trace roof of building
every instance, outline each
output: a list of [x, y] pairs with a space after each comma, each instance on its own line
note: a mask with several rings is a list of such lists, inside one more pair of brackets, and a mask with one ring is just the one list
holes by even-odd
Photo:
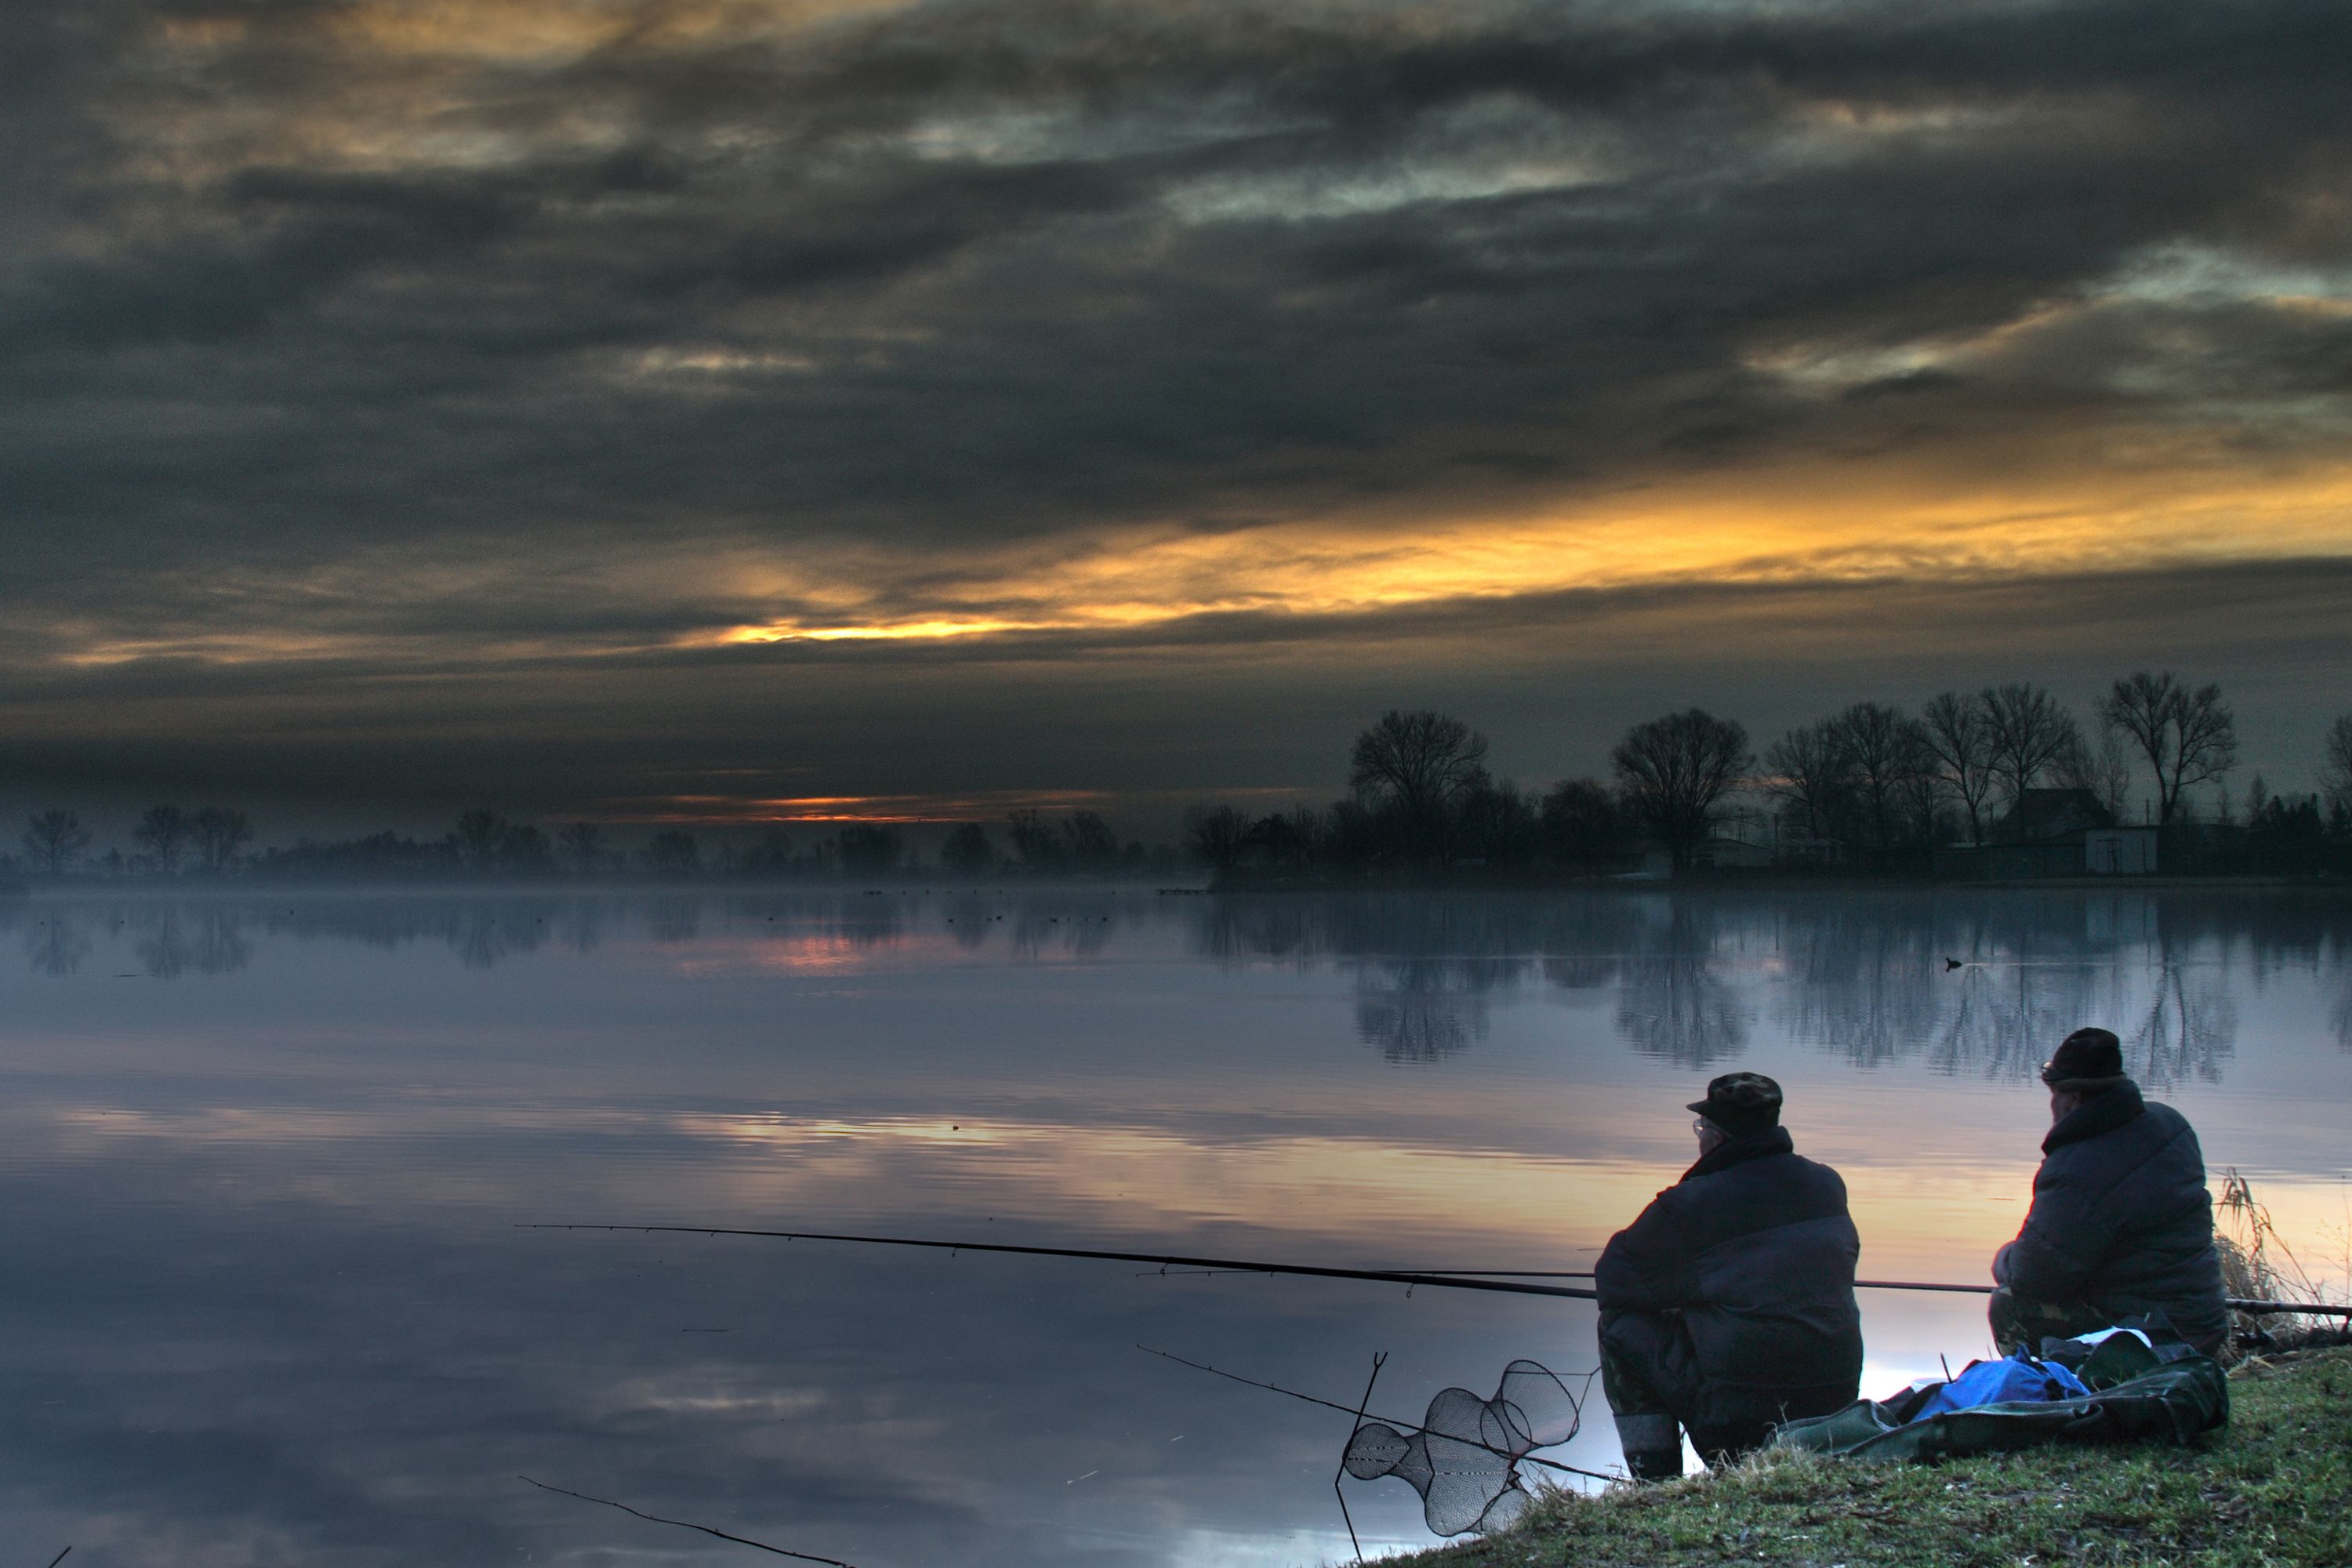
[[1991, 836], [1996, 842], [2034, 844], [2061, 840], [2092, 830], [2114, 827], [2114, 818], [2091, 790], [2080, 788], [2030, 788], [2022, 792], [2009, 812], [1993, 825]]

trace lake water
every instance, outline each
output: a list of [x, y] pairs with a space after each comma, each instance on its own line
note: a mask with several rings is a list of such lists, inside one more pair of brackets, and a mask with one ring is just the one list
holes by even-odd
[[[1375, 1352], [1389, 1352], [1373, 1409], [1411, 1419], [1449, 1383], [1487, 1392], [1513, 1356], [1580, 1374], [1595, 1364], [1591, 1304], [1343, 1282], [748, 1239], [515, 1229], [535, 1220], [810, 1227], [1385, 1267], [1577, 1268], [1691, 1158], [1686, 1101], [1734, 1066], [1780, 1079], [1799, 1149], [1844, 1172], [1872, 1277], [1973, 1281], [2021, 1218], [2047, 1110], [2032, 1070], [2068, 1029], [2100, 1022], [2123, 1036], [2135, 1075], [2198, 1125], [2210, 1165], [2243, 1171], [2310, 1267], [2341, 1291], [2352, 1268], [2352, 910], [2341, 900], [2124, 892], [1217, 898], [1006, 889], [1003, 893], [567, 897], [35, 898], [0, 903], [0, 1562], [193, 1565], [740, 1563], [758, 1552], [528, 1487], [520, 1475], [866, 1568], [912, 1564], [1292, 1564], [1349, 1556], [1332, 1478], [1349, 1417], [1155, 1360], [1147, 1345], [1355, 1405]], [[1978, 1300], [1865, 1292], [1869, 1393], [1984, 1351]], [[1347, 1484], [1367, 1551], [1430, 1543], [1414, 1495], [1397, 1481]], [[1618, 1454], [1598, 1389], [1566, 1461], [1606, 1470]]]

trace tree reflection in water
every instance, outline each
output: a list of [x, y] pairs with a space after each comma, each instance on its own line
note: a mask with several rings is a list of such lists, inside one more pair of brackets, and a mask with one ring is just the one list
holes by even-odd
[[1195, 953], [1225, 963], [1278, 963], [1352, 975], [1355, 1034], [1393, 1062], [1440, 1062], [1487, 1037], [1493, 997], [1528, 984], [1613, 994], [1613, 1026], [1623, 1045], [1644, 1058], [1700, 1069], [1744, 1054], [1766, 1022], [1783, 1037], [1866, 1068], [1911, 1060], [1945, 1073], [2029, 1081], [2059, 1037], [2087, 1022], [2112, 1027], [2125, 1040], [2132, 1073], [2153, 1089], [2220, 1079], [2242, 1027], [2232, 988], [2296, 970], [2340, 985], [2329, 1024], [2338, 1046], [2352, 1052], [2352, 905], [2317, 893], [2030, 889], [1476, 893], [1268, 894], [1153, 901], [1129, 890], [1042, 886], [928, 900], [910, 889], [873, 896], [856, 889], [690, 892], [233, 892], [0, 902], [0, 931], [16, 931], [32, 972], [62, 978], [87, 971], [102, 939], [127, 943], [111, 963], [158, 978], [224, 975], [247, 968], [262, 939], [443, 944], [467, 966], [486, 969], [556, 946], [582, 953], [627, 935], [682, 947], [724, 934], [779, 941], [826, 937], [861, 953], [898, 948], [935, 925], [963, 952], [983, 952], [1000, 932], [1020, 959], [1114, 957], [1122, 932], [1181, 930]]
[[204, 900], [137, 909], [131, 916], [137, 954], [143, 973], [153, 978], [173, 978], [189, 972], [208, 975], [236, 973], [252, 961], [253, 948], [235, 907]]
[[1356, 1013], [1358, 1036], [1392, 1062], [1433, 1062], [1458, 1052], [1487, 1036], [1489, 991], [1515, 984], [1523, 964], [1512, 960], [1448, 959], [1380, 960], [1360, 972]]
[[36, 973], [61, 977], [78, 973], [88, 955], [92, 942], [77, 921], [60, 912], [35, 918], [26, 931], [25, 947], [30, 967]]

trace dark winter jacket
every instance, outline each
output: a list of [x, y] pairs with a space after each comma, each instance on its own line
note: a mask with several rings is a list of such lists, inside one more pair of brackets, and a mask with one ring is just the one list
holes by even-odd
[[1775, 1127], [1734, 1137], [1705, 1155], [1608, 1244], [1596, 1265], [1595, 1280], [1601, 1312], [1673, 1311], [1686, 1328], [1701, 1386], [1702, 1423], [1738, 1423], [1833, 1409], [1856, 1396], [1864, 1347], [1853, 1286], [1860, 1246], [1840, 1176], [1827, 1166], [1796, 1156], [1787, 1131]]
[[2113, 1321], [2154, 1309], [2162, 1310], [2186, 1340], [2210, 1352], [2226, 1332], [2226, 1317], [2203, 1162], [2198, 1138], [2183, 1116], [2167, 1105], [2146, 1103], [2137, 1087], [2127, 1081], [2084, 1102], [2054, 1125], [2042, 1142], [2045, 1157], [2034, 1178], [2032, 1205], [2019, 1236], [1995, 1257], [1994, 1278], [2024, 1300], [2089, 1306]]

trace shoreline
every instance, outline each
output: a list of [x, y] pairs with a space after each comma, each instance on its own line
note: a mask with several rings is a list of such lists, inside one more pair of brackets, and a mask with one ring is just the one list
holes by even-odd
[[2352, 1563], [2352, 1517], [2343, 1507], [2352, 1455], [2352, 1348], [2336, 1347], [2252, 1357], [2230, 1373], [2230, 1425], [2189, 1445], [2049, 1446], [1933, 1465], [1832, 1459], [1800, 1454], [1761, 1454], [1728, 1469], [1643, 1489], [1617, 1487], [1594, 1495], [1547, 1492], [1518, 1531], [1381, 1560], [1421, 1568], [1521, 1568], [1533, 1563], [1588, 1568], [1714, 1568], [1731, 1561], [1809, 1568], [2014, 1568], [2015, 1564], [2192, 1563], [2214, 1568]]

